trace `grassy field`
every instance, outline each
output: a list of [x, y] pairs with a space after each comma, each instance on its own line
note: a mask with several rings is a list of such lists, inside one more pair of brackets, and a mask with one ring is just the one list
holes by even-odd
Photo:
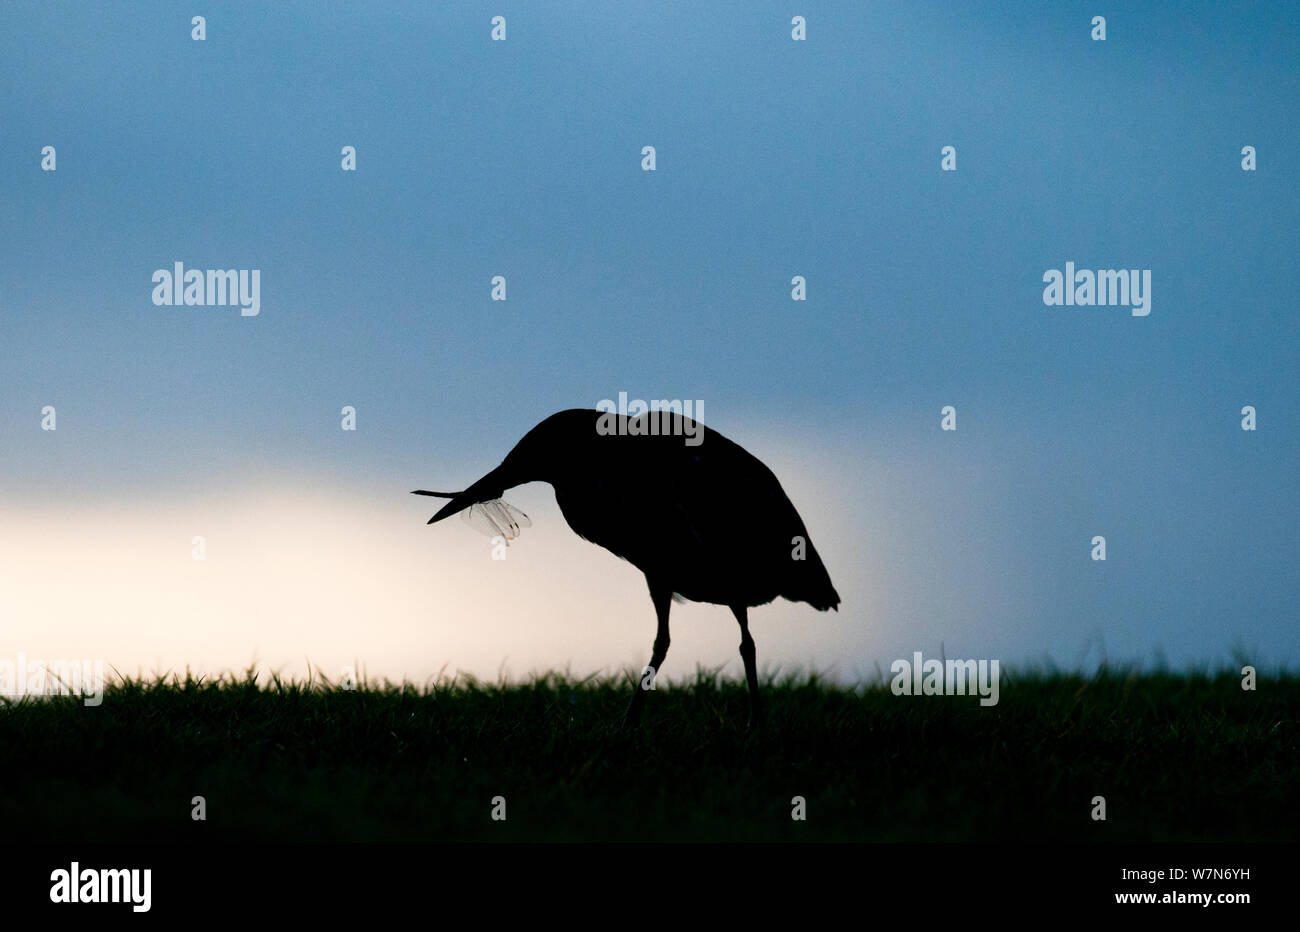
[[[579, 682], [556, 674], [521, 684], [494, 685], [462, 680], [429, 686], [342, 688], [230, 678], [216, 682], [180, 678], [110, 685], [99, 707], [86, 707], [75, 696], [0, 704], [0, 743], [7, 759], [0, 782], [0, 821], [14, 837], [113, 841], [228, 840], [870, 840], [1246, 841], [1295, 839], [1300, 821], [1300, 679], [1262, 676], [1256, 692], [1242, 691], [1238, 675], [1102, 674], [1089, 679], [1059, 675], [1003, 675], [1000, 704], [982, 709], [975, 697], [896, 697], [885, 684], [848, 690], [809, 676], [766, 684], [767, 722], [748, 733], [745, 686], [702, 670], [692, 681], [663, 686], [650, 696], [640, 732], [624, 734], [618, 726], [632, 686], [624, 676]], [[806, 798], [807, 821], [791, 820], [793, 796]], [[207, 821], [190, 819], [194, 796], [206, 798]], [[1106, 798], [1107, 821], [1093, 822], [1091, 799]], [[506, 799], [506, 821], [490, 818], [496, 796]]]

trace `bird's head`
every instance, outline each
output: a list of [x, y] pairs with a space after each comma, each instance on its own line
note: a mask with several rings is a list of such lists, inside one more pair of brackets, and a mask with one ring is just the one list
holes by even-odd
[[455, 493], [442, 493], [417, 490], [415, 494], [433, 495], [450, 499], [427, 523], [432, 524], [457, 513], [475, 504], [500, 499], [505, 490], [532, 481], [554, 482], [587, 454], [588, 445], [596, 438], [595, 424], [598, 412], [591, 410], [573, 409], [553, 414], [531, 429], [514, 447], [500, 465], [462, 491]]

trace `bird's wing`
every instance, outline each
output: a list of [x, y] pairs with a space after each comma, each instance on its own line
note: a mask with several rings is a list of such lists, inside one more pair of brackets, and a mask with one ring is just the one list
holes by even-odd
[[497, 499], [474, 504], [461, 512], [462, 520], [480, 532], [490, 537], [502, 537], [507, 543], [520, 535], [522, 528], [531, 527], [531, 521], [525, 513], [501, 499]]

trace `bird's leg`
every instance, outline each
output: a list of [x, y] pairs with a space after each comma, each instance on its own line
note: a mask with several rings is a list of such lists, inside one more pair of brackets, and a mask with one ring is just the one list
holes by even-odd
[[732, 610], [740, 625], [742, 633], [742, 639], [739, 649], [744, 663], [750, 698], [750, 712], [749, 727], [755, 727], [760, 723], [761, 709], [756, 664], [756, 648], [748, 628], [747, 607], [743, 605], [732, 606]]
[[668, 620], [672, 594], [671, 589], [661, 589], [651, 582], [650, 592], [657, 616], [658, 627], [648, 671], [638, 677], [631, 702], [627, 710], [623, 724], [626, 729], [638, 726], [647, 691], [654, 688], [654, 682], [664, 662], [670, 641]]

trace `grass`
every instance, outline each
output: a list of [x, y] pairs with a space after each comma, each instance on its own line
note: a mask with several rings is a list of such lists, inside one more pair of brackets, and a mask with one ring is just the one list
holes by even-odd
[[[251, 673], [214, 681], [177, 676], [112, 684], [99, 707], [85, 707], [77, 697], [28, 698], [0, 704], [0, 746], [7, 750], [0, 786], [0, 821], [14, 836], [66, 841], [830, 840], [862, 841], [1293, 841], [1300, 824], [1300, 744], [1297, 740], [1300, 678], [1262, 677], [1255, 692], [1242, 691], [1238, 675], [1103, 672], [1090, 678], [1056, 674], [1003, 675], [1000, 704], [982, 709], [975, 697], [897, 697], [884, 685], [847, 689], [808, 675], [765, 684], [767, 719], [759, 732], [747, 732], [745, 686], [708, 671], [649, 695], [641, 730], [625, 734], [618, 726], [632, 686], [626, 676], [578, 680], [555, 674], [516, 684], [487, 684], [464, 678], [419, 688], [386, 684], [346, 690], [330, 683], [259, 683]], [[207, 821], [191, 820], [193, 796], [206, 797]], [[791, 820], [793, 796], [806, 798], [807, 821]], [[1092, 798], [1106, 798], [1107, 821], [1091, 820]], [[489, 817], [496, 796], [506, 797], [506, 821]]]

